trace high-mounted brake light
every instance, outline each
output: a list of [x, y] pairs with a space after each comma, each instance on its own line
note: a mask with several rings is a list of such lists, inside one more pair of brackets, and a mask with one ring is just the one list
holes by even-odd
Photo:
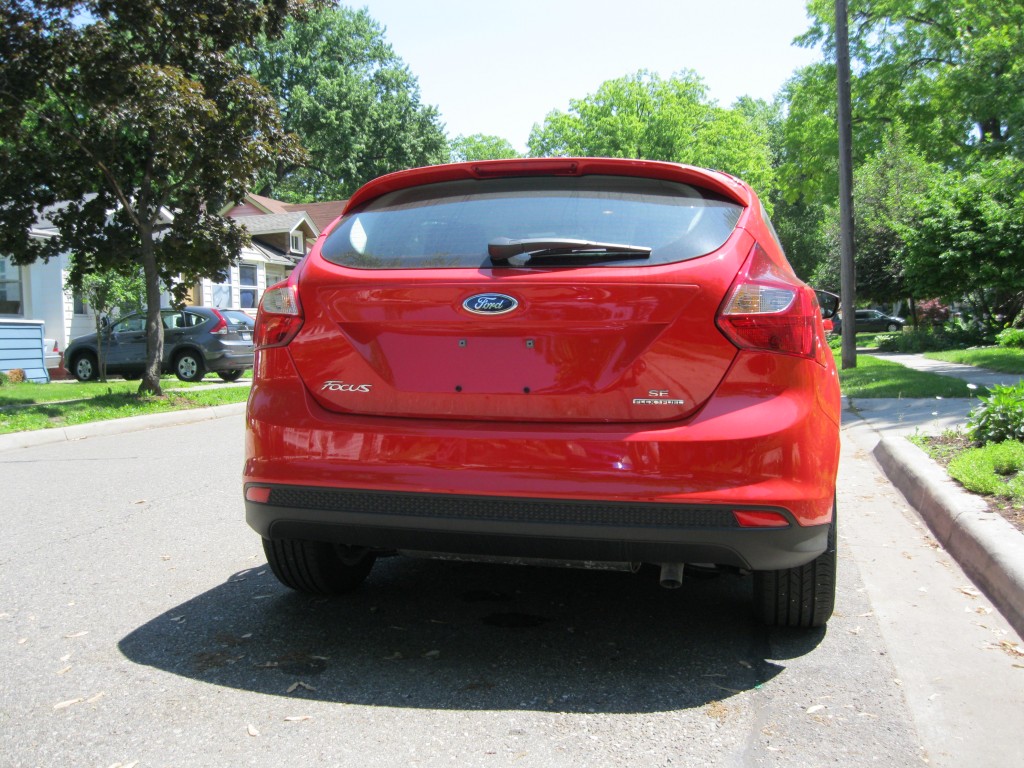
[[759, 245], [755, 244], [748, 258], [728, 292], [717, 316], [718, 326], [734, 344], [741, 348], [769, 351], [811, 358], [817, 358], [817, 325], [820, 321], [820, 312], [813, 290], [801, 282], [786, 264], [777, 262]]
[[266, 290], [261, 300], [254, 333], [256, 348], [277, 347], [286, 345], [296, 336], [303, 324], [304, 319], [299, 301], [296, 286], [287, 282], [282, 282]]

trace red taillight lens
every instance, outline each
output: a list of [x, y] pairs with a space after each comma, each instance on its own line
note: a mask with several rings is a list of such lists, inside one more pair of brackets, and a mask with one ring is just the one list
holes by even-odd
[[813, 290], [802, 283], [785, 263], [776, 263], [760, 245], [755, 245], [722, 304], [717, 319], [718, 326], [734, 344], [741, 348], [754, 349], [816, 358], [817, 325], [820, 321], [820, 313]]
[[211, 310], [215, 317], [216, 322], [209, 332], [212, 334], [222, 335], [228, 333], [228, 324], [226, 319], [216, 308]]
[[261, 300], [254, 333], [256, 348], [285, 346], [297, 335], [303, 324], [303, 317], [296, 287], [285, 281], [266, 290]]

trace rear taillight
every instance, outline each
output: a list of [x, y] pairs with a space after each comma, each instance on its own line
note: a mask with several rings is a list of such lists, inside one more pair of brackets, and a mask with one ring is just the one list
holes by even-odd
[[261, 300], [254, 333], [256, 348], [284, 346], [292, 340], [303, 326], [303, 317], [296, 287], [288, 282], [282, 282], [265, 291]]
[[211, 310], [216, 320], [216, 322], [209, 332], [212, 334], [223, 335], [228, 333], [228, 324], [226, 319], [216, 308]]
[[817, 325], [822, 321], [814, 292], [800, 281], [785, 262], [778, 263], [759, 245], [755, 245], [730, 289], [718, 313], [717, 324], [729, 339], [740, 348], [768, 351], [813, 358], [817, 357]]

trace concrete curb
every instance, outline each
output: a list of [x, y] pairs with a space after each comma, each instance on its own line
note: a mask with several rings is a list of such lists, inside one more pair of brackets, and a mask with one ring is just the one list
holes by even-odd
[[16, 449], [84, 439], [92, 437], [117, 434], [215, 419], [245, 413], [246, 402], [224, 405], [182, 410], [95, 422], [67, 427], [14, 433], [0, 436], [0, 452]]
[[883, 438], [874, 449], [873, 454], [891, 481], [917, 510], [945, 549], [954, 557], [969, 577], [981, 588], [1019, 635], [1024, 635], [1024, 535], [999, 515], [988, 511], [983, 501], [961, 489], [925, 452], [903, 438]]

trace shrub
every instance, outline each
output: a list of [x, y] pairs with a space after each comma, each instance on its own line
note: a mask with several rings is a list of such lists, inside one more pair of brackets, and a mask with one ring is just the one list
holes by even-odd
[[919, 353], [929, 351], [937, 351], [950, 348], [946, 346], [947, 341], [941, 334], [926, 330], [915, 330], [898, 333], [879, 334], [875, 340], [879, 351], [907, 353]]
[[1024, 441], [1024, 381], [1014, 386], [992, 386], [989, 396], [979, 398], [980, 404], [972, 410], [968, 417], [967, 426], [967, 433], [976, 444], [983, 445], [1002, 442], [1008, 440]]
[[23, 369], [11, 369], [6, 376], [11, 384], [21, 383], [25, 381], [25, 373]]
[[948, 321], [951, 315], [949, 307], [943, 304], [937, 299], [932, 299], [921, 302], [917, 305], [917, 316], [921, 322], [936, 327], [941, 326]]
[[1006, 328], [999, 333], [996, 337], [996, 342], [999, 346], [1013, 348], [1024, 348], [1024, 329], [1010, 328]]
[[940, 328], [928, 329], [906, 330], [902, 333], [881, 334], [875, 338], [879, 351], [911, 353], [965, 349], [970, 347], [990, 345], [995, 342], [991, 332], [977, 325], [953, 319]]
[[4, 372], [0, 372], [0, 386], [1, 386], [5, 385], [8, 381], [8, 377], [6, 373]]

